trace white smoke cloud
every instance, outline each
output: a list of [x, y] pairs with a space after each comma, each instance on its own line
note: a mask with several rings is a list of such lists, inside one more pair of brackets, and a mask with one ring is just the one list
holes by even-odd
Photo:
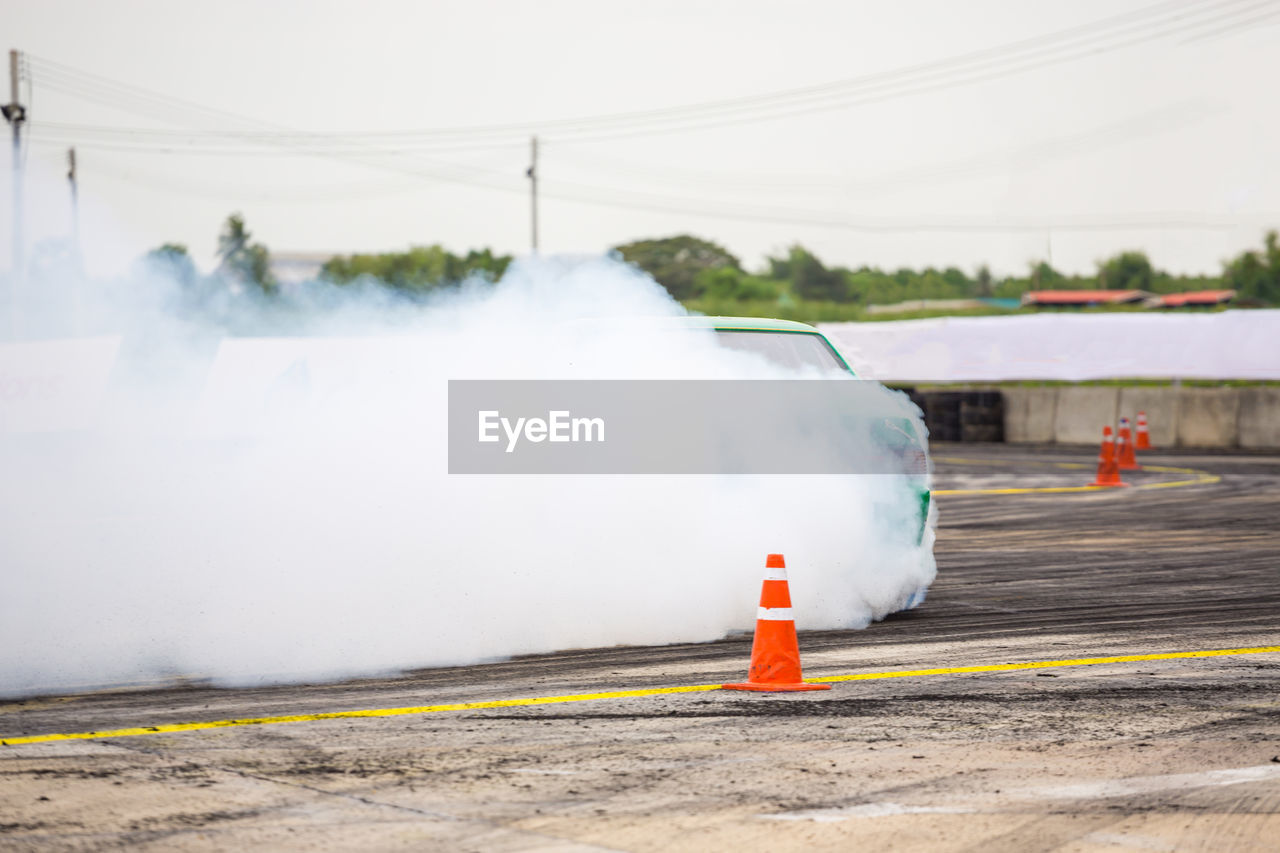
[[[934, 576], [932, 556], [911, 542], [917, 505], [901, 477], [462, 477], [447, 475], [446, 384], [450, 378], [737, 378], [778, 376], [777, 369], [717, 345], [713, 333], [630, 320], [639, 317], [673, 318], [685, 313], [649, 276], [612, 258], [549, 258], [519, 260], [498, 285], [473, 283], [421, 303], [395, 298], [382, 288], [313, 285], [271, 308], [243, 295], [217, 307], [218, 325], [202, 320], [178, 284], [151, 270], [89, 289], [107, 296], [87, 309], [89, 338], [0, 344], [0, 559], [5, 579], [0, 604], [0, 695], [15, 695], [182, 677], [241, 684], [367, 675], [568, 648], [712, 640], [752, 626], [765, 553], [786, 554], [800, 628], [860, 627], [899, 608]], [[903, 395], [883, 392], [884, 416], [910, 415]]]

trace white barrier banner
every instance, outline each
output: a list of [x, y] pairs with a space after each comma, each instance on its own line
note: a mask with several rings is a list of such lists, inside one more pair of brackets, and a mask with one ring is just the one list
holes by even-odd
[[1214, 313], [1162, 314], [1132, 313], [1086, 314], [1052, 313], [998, 317], [949, 317], [923, 320], [819, 324], [819, 328], [844, 352], [861, 376], [886, 381], [918, 381], [1083, 380], [1123, 378], [1280, 379], [1280, 310], [1243, 310]]
[[97, 425], [120, 343], [120, 337], [92, 338], [27, 342], [0, 343], [0, 432], [21, 433], [88, 429]]

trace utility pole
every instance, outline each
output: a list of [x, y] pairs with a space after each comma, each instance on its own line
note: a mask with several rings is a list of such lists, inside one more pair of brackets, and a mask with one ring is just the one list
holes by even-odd
[[11, 50], [9, 55], [10, 87], [11, 98], [9, 103], [0, 109], [12, 128], [12, 149], [13, 193], [12, 256], [9, 286], [10, 332], [12, 337], [17, 337], [17, 302], [25, 269], [23, 261], [23, 200], [21, 146], [21, 128], [26, 118], [25, 109], [19, 102], [19, 51]]
[[533, 253], [537, 254], [539, 246], [538, 225], [538, 143], [536, 134], [531, 139], [531, 163], [526, 173], [531, 182], [532, 246]]
[[68, 172], [67, 176], [70, 187], [72, 238], [73, 249], [78, 259], [80, 252], [79, 228], [78, 215], [78, 198], [77, 167], [75, 147], [68, 148]]
[[72, 293], [71, 327], [74, 334], [78, 335], [82, 332], [83, 264], [80, 243], [78, 201], [77, 164], [75, 148], [68, 148], [68, 170], [67, 177], [70, 188], [71, 214], [71, 237], [72, 259], [74, 266], [74, 277], [71, 285]]

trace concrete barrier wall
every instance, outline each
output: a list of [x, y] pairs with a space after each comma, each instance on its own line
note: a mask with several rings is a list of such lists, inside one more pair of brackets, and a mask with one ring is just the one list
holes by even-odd
[[1243, 448], [1280, 448], [1280, 387], [1263, 386], [1239, 388], [1238, 436], [1239, 446]]
[[1180, 398], [1176, 387], [1133, 386], [1120, 388], [1119, 412], [1133, 421], [1136, 430], [1136, 417], [1138, 412], [1146, 412], [1151, 442], [1154, 448], [1178, 446], [1179, 406]]
[[1121, 414], [1135, 421], [1138, 411], [1146, 411], [1153, 447], [1178, 447], [1280, 449], [1280, 387], [1266, 386], [1236, 387], [1151, 387], [1065, 386], [1000, 388], [1005, 397], [1005, 441], [1013, 443], [1051, 443], [1093, 445], [1099, 441], [1103, 424], [1116, 424]]
[[1012, 443], [1050, 443], [1054, 442], [1058, 392], [1056, 388], [1042, 388], [1010, 387], [1002, 390], [1005, 400], [1005, 441]]
[[1117, 420], [1119, 393], [1118, 387], [1092, 386], [1059, 386], [1055, 409], [1054, 441], [1058, 443], [1075, 444], [1100, 443], [1103, 425], [1114, 425]]
[[1239, 388], [1181, 388], [1178, 392], [1178, 447], [1233, 447], [1238, 445]]

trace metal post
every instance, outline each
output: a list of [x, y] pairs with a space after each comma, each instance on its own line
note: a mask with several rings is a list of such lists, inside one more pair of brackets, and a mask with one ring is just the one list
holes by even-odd
[[72, 146], [68, 151], [68, 171], [67, 176], [70, 188], [71, 214], [71, 239], [72, 261], [74, 267], [72, 280], [70, 284], [72, 304], [71, 317], [71, 327], [74, 335], [82, 334], [83, 300], [83, 266], [80, 243], [78, 203], [77, 163], [75, 150]]
[[3, 106], [3, 115], [12, 127], [12, 170], [13, 174], [12, 250], [11, 273], [9, 279], [9, 304], [10, 308], [9, 329], [10, 335], [16, 339], [18, 323], [18, 303], [25, 270], [23, 254], [23, 191], [21, 149], [21, 127], [25, 120], [25, 110], [19, 102], [19, 51], [11, 50], [9, 56], [11, 102]]
[[72, 240], [73, 250], [78, 258], [80, 251], [78, 214], [78, 199], [77, 166], [75, 147], [68, 148], [68, 172], [67, 177], [70, 185]]
[[532, 237], [532, 250], [535, 255], [539, 248], [538, 215], [538, 143], [536, 135], [531, 138], [531, 164], [526, 173], [531, 181], [531, 215]]

